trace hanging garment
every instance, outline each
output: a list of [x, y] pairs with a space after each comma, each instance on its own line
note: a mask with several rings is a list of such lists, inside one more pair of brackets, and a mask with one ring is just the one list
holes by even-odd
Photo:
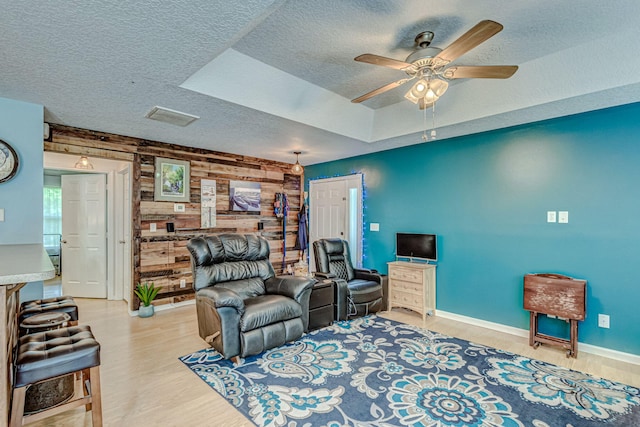
[[307, 209], [304, 203], [301, 209], [298, 214], [298, 232], [295, 249], [298, 249], [303, 252], [308, 248], [308, 228]]
[[289, 210], [289, 206], [287, 197], [285, 193], [275, 193], [274, 209], [274, 213], [277, 218], [283, 219], [282, 224], [282, 249], [283, 253], [282, 264], [282, 272], [284, 275], [287, 270], [286, 259], [286, 228], [287, 218]]
[[287, 216], [289, 211], [289, 206], [286, 194], [284, 193], [275, 193], [274, 209], [274, 213], [277, 218], [283, 218]]

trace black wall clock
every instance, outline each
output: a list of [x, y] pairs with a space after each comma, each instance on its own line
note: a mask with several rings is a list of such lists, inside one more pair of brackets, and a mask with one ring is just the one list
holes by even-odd
[[17, 154], [13, 148], [7, 143], [0, 139], [0, 183], [8, 181], [15, 176], [17, 172], [19, 164], [19, 160]]

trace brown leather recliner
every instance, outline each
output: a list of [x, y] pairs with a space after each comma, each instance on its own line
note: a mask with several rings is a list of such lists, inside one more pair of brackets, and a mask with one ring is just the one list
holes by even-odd
[[187, 245], [190, 252], [193, 277], [193, 286], [196, 291], [196, 306], [200, 336], [227, 359], [254, 355], [301, 337], [308, 328], [309, 298], [315, 279], [289, 276], [276, 276], [269, 260], [269, 244], [263, 237], [253, 235], [224, 234], [213, 236], [192, 238]]
[[345, 320], [350, 317], [366, 315], [387, 309], [387, 276], [379, 274], [376, 270], [353, 268], [351, 261], [348, 243], [340, 238], [319, 239], [313, 243], [316, 266], [316, 270], [314, 274], [318, 277], [331, 278], [336, 284], [335, 290], [336, 320]]

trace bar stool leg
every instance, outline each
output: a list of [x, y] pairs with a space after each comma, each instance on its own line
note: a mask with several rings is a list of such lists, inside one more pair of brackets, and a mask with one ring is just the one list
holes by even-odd
[[90, 386], [92, 406], [92, 421], [93, 427], [102, 427], [102, 415], [101, 394], [100, 373], [100, 369], [98, 365], [94, 367], [90, 368], [90, 375], [91, 381]]
[[26, 391], [27, 386], [23, 387], [15, 388], [13, 394], [13, 400], [12, 405], [10, 427], [21, 427], [23, 424], [23, 414], [25, 401]]
[[[83, 396], [90, 396], [92, 393], [90, 369], [86, 369], [79, 372], [81, 380], [82, 388], [83, 392]], [[85, 405], [85, 410], [89, 412], [92, 408], [92, 403], [91, 401]]]

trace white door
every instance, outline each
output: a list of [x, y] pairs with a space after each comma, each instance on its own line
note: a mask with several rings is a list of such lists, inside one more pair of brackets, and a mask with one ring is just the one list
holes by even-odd
[[354, 266], [360, 266], [361, 262], [362, 218], [362, 205], [361, 201], [362, 189], [362, 174], [310, 181], [309, 186], [309, 226], [310, 258], [312, 270], [315, 271], [315, 258], [313, 252], [312, 242], [324, 238], [339, 238], [348, 241]]
[[116, 285], [114, 300], [123, 299], [129, 302], [131, 294], [131, 267], [132, 263], [131, 254], [131, 191], [130, 168], [128, 166], [118, 172], [116, 179], [116, 189], [115, 193], [116, 203], [116, 261], [115, 265], [116, 269]]
[[344, 238], [346, 227], [346, 186], [343, 180], [333, 181], [323, 182], [310, 181], [310, 218], [314, 218], [310, 221], [310, 241], [314, 241], [323, 238], [337, 237]]
[[106, 249], [107, 245], [106, 226], [106, 176], [101, 174], [62, 175], [62, 284], [64, 293], [73, 297], [107, 298], [107, 264]]

